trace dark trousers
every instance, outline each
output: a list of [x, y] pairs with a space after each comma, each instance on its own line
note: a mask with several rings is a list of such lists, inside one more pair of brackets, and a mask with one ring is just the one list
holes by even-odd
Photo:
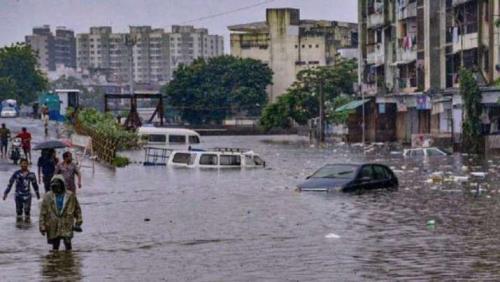
[[29, 217], [30, 216], [31, 202], [31, 196], [26, 197], [20, 196], [16, 196], [15, 199], [16, 206], [16, 210], [17, 216], [22, 216], [24, 210], [24, 212], [25, 216]]
[[58, 238], [52, 239], [48, 242], [52, 244], [53, 248], [53, 250], [59, 250], [61, 240], [63, 240], [64, 245], [66, 250], [70, 250], [72, 249], [71, 238], [67, 238], [59, 237]]
[[50, 191], [50, 183], [53, 176], [54, 175], [43, 175], [42, 179], [44, 186], [45, 191], [46, 193]]

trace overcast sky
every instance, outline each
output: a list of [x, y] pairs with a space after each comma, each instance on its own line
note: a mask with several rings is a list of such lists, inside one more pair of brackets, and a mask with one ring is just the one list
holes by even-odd
[[171, 25], [182, 24], [188, 24], [209, 29], [209, 33], [224, 35], [225, 45], [225, 52], [228, 53], [228, 42], [229, 34], [226, 26], [230, 25], [265, 20], [265, 9], [272, 7], [289, 7], [301, 9], [301, 19], [319, 19], [357, 22], [357, 0], [351, 0], [188, 0], [0, 0], [0, 46], [5, 46], [17, 41], [24, 41], [24, 36], [30, 34], [33, 27], [45, 24], [49, 24], [53, 30], [57, 26], [65, 26], [73, 30], [77, 33], [88, 32], [90, 26], [106, 25], [112, 27], [114, 32], [127, 32], [129, 25], [150, 25], [154, 27], [168, 29]]

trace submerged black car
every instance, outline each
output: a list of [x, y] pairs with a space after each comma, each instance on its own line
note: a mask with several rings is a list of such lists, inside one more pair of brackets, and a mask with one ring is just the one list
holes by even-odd
[[306, 181], [298, 185], [298, 191], [324, 191], [329, 192], [333, 191], [352, 192], [363, 190], [367, 190], [383, 188], [397, 189], [399, 184], [398, 180], [393, 171], [385, 165], [377, 164], [328, 164], [319, 169], [312, 175], [308, 177]]

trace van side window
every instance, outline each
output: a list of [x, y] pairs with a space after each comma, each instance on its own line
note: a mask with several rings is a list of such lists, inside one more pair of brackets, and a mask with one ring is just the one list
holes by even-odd
[[220, 165], [236, 166], [240, 166], [241, 164], [241, 157], [238, 155], [221, 155], [220, 158]]
[[169, 143], [174, 143], [185, 144], [186, 142], [186, 136], [182, 135], [169, 135], [168, 139], [169, 141]]
[[200, 142], [199, 137], [195, 135], [190, 135], [189, 138], [189, 144], [199, 144]]
[[153, 135], [149, 135], [149, 142], [158, 142], [165, 143], [166, 141], [166, 136], [164, 135], [157, 135], [151, 134]]
[[175, 163], [190, 164], [191, 160], [191, 155], [187, 153], [176, 153], [173, 157], [172, 162]]
[[200, 165], [217, 165], [218, 163], [218, 158], [216, 154], [202, 154], [199, 161]]

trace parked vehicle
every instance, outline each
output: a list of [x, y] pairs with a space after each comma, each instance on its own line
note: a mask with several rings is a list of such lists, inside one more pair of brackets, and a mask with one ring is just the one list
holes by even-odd
[[13, 118], [18, 116], [18, 114], [17, 110], [13, 107], [7, 106], [3, 106], [1, 111], [0, 112], [0, 117], [5, 118]]
[[407, 157], [423, 157], [442, 156], [446, 156], [451, 154], [443, 149], [435, 147], [422, 147], [418, 148], [405, 149], [402, 156]]
[[298, 185], [298, 191], [316, 191], [331, 192], [335, 191], [348, 192], [353, 192], [361, 190], [369, 190], [383, 188], [397, 189], [399, 184], [398, 180], [393, 171], [385, 165], [377, 164], [327, 164], [308, 177], [306, 181]]
[[21, 139], [19, 138], [13, 138], [11, 144], [10, 159], [14, 162], [12, 163], [17, 164], [21, 157], [21, 149], [20, 151], [21, 143]]
[[217, 168], [248, 168], [265, 167], [265, 161], [262, 160], [259, 155], [251, 150], [232, 148], [216, 148], [209, 150], [194, 150], [172, 151], [168, 160], [168, 165], [175, 167], [184, 167]]
[[19, 108], [15, 99], [5, 99], [7, 100], [3, 100], [1, 104], [0, 117], [15, 117], [19, 116]]
[[140, 137], [142, 143], [149, 146], [179, 150], [188, 150], [192, 145], [196, 145], [200, 143], [200, 135], [195, 131], [187, 129], [181, 128], [168, 128], [146, 127], [140, 127], [138, 130], [138, 134]]

